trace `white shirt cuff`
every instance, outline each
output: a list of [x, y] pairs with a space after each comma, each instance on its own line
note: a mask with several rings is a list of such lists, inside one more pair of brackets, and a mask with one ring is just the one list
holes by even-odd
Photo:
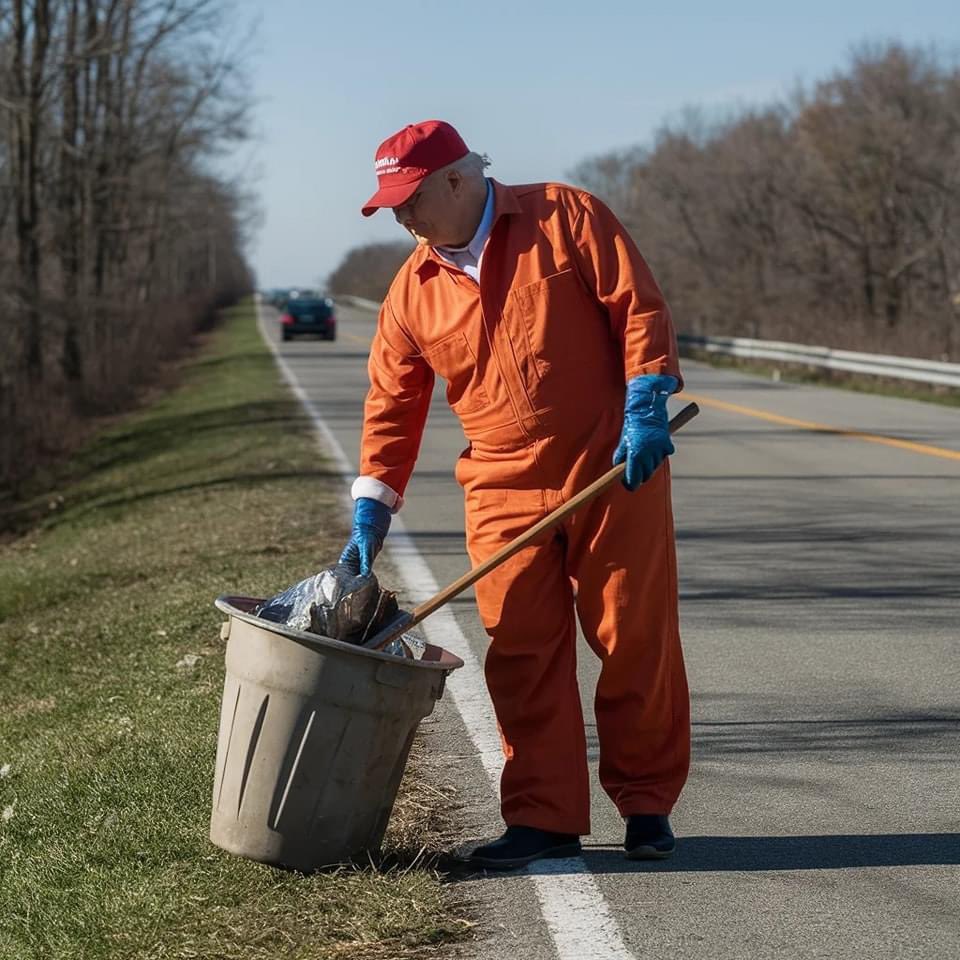
[[369, 498], [382, 503], [389, 507], [392, 513], [398, 512], [403, 505], [404, 501], [402, 497], [386, 484], [372, 477], [359, 475], [353, 483], [351, 489], [351, 496], [355, 500], [361, 497]]

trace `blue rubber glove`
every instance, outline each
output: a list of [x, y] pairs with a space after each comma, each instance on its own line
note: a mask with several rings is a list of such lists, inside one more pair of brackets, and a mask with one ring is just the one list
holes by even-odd
[[342, 553], [339, 562], [347, 566], [354, 574], [369, 575], [375, 558], [380, 551], [389, 529], [391, 518], [391, 509], [379, 501], [366, 497], [360, 497], [355, 500], [353, 526], [350, 539]]
[[649, 375], [634, 376], [627, 384], [624, 421], [620, 440], [613, 457], [613, 465], [626, 461], [626, 466], [622, 481], [625, 487], [632, 491], [649, 479], [667, 456], [675, 452], [670, 436], [667, 409], [667, 398], [679, 385], [676, 377], [667, 374]]

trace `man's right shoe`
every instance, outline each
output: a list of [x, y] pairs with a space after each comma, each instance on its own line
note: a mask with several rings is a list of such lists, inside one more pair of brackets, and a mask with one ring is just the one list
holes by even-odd
[[663, 859], [670, 857], [676, 848], [676, 842], [667, 815], [640, 814], [628, 816], [626, 822], [626, 832], [624, 846], [626, 858], [630, 860], [640, 860]]
[[582, 853], [579, 835], [555, 833], [524, 826], [508, 826], [505, 832], [499, 839], [475, 849], [468, 859], [470, 864], [488, 869], [516, 869], [540, 858], [558, 858], [578, 856]]

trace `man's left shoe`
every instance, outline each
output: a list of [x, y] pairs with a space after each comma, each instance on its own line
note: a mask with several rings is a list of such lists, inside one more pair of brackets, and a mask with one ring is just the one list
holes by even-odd
[[672, 855], [676, 847], [676, 842], [667, 815], [640, 814], [628, 816], [626, 822], [626, 834], [624, 844], [626, 859], [635, 860], [665, 859]]
[[508, 826], [505, 832], [499, 839], [475, 849], [469, 858], [469, 864], [490, 869], [516, 869], [540, 858], [558, 858], [578, 856], [582, 853], [579, 835], [550, 832], [527, 826]]

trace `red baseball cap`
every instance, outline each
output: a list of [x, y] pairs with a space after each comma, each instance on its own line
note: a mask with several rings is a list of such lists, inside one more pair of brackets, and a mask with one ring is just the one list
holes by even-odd
[[422, 181], [433, 172], [462, 158], [470, 151], [457, 131], [448, 123], [436, 119], [409, 125], [383, 142], [376, 152], [375, 165], [379, 188], [362, 209], [363, 216], [370, 216], [380, 208], [400, 206], [415, 192]]

